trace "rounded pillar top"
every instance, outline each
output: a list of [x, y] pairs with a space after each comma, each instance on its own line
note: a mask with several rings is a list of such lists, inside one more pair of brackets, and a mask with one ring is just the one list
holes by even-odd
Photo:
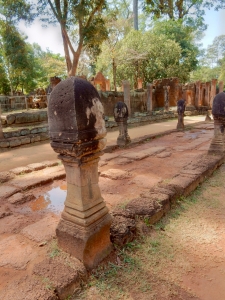
[[103, 139], [106, 134], [106, 131], [104, 117], [104, 110], [97, 91], [92, 84], [85, 80], [78, 77], [70, 77], [63, 81], [62, 81], [55, 87], [50, 96], [48, 107], [49, 130], [51, 145], [55, 151], [62, 154], [66, 154], [74, 156], [83, 156], [89, 153], [99, 151], [99, 140]]
[[222, 93], [217, 94], [214, 99], [213, 101], [212, 110], [212, 114], [215, 116], [220, 116], [225, 118], [225, 94], [224, 92], [220, 92]]

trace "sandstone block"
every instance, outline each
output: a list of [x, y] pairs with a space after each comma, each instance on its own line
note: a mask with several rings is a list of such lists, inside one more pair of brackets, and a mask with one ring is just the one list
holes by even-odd
[[0, 141], [0, 148], [5, 148], [9, 147], [9, 142], [7, 141]]
[[13, 139], [15, 140], [11, 140], [10, 143], [10, 147], [16, 147], [21, 145], [21, 143], [20, 139]]

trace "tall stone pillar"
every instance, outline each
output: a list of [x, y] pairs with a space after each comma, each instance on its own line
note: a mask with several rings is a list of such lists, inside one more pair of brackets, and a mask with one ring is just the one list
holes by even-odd
[[206, 106], [210, 106], [210, 82], [206, 82], [205, 85], [205, 104]]
[[1, 103], [0, 106], [0, 139], [4, 139], [4, 136], [2, 127], [1, 118]]
[[195, 84], [196, 88], [195, 103], [195, 107], [198, 108], [200, 104], [201, 91], [200, 89], [201, 81], [196, 81]]
[[150, 112], [153, 110], [153, 99], [152, 95], [153, 97], [152, 91], [153, 93], [153, 85], [149, 83], [145, 86], [147, 87], [147, 111]]
[[82, 261], [87, 268], [93, 268], [104, 258], [108, 255], [111, 249], [110, 232], [111, 218], [102, 196], [98, 183], [98, 161], [106, 142], [105, 136], [106, 132], [103, 107], [100, 101], [98, 91], [87, 81], [77, 77], [70, 77], [56, 85], [50, 96], [48, 108], [49, 128], [52, 149], [57, 152], [65, 167], [67, 183], [67, 196], [65, 202], [65, 206], [61, 216], [61, 219], [57, 227], [56, 232], [59, 247], [73, 256]]
[[178, 100], [177, 103], [177, 109], [178, 117], [177, 130], [184, 130], [184, 120], [185, 104], [185, 100], [181, 99], [182, 100]]
[[217, 79], [212, 79], [211, 82], [211, 86], [210, 101], [210, 107], [212, 107], [213, 102], [214, 98], [216, 95], [216, 89]]
[[164, 107], [165, 111], [169, 111], [169, 94], [170, 86], [163, 86], [164, 92]]
[[225, 82], [221, 81], [219, 83], [219, 93], [222, 92], [223, 92], [224, 88], [224, 83]]
[[124, 79], [123, 84], [124, 98], [124, 102], [127, 106], [129, 115], [131, 115], [131, 110], [130, 95], [130, 86], [129, 81], [125, 80]]

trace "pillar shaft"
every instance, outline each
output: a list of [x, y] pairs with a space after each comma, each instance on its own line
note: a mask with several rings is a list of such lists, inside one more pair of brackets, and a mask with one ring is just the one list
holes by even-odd
[[4, 136], [2, 127], [1, 118], [1, 103], [0, 106], [0, 139], [4, 139]]
[[130, 96], [130, 86], [129, 81], [125, 80], [126, 81], [123, 81], [124, 98], [124, 102], [127, 106], [129, 115], [131, 115], [131, 111]]
[[150, 112], [153, 110], [153, 100], [152, 95], [153, 85], [148, 83], [147, 86], [147, 111]]

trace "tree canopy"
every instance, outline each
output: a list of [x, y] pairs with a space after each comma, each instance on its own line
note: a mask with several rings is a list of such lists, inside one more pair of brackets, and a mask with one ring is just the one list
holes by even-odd
[[99, 46], [103, 40], [107, 38], [107, 33], [102, 15], [102, 11], [106, 6], [106, 0], [39, 0], [37, 5], [39, 14], [43, 21], [52, 22], [56, 22], [60, 25], [67, 67], [68, 75], [75, 75], [77, 70], [80, 55], [84, 47], [89, 48], [98, 53]]

